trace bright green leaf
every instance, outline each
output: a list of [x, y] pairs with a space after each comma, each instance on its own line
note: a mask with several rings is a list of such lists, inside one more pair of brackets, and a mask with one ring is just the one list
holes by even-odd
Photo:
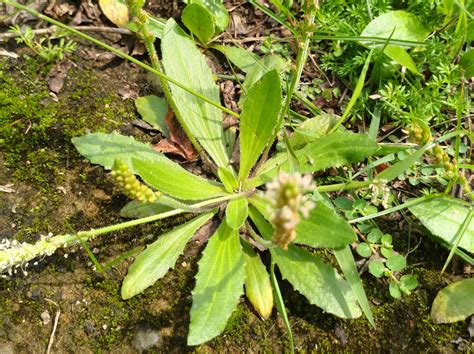
[[270, 281], [270, 277], [265, 267], [260, 258], [248, 244], [244, 244], [243, 247], [244, 251], [246, 275], [245, 282], [245, 292], [247, 297], [255, 309], [264, 319], [268, 319], [270, 317], [273, 307], [273, 296], [272, 287]]
[[240, 198], [238, 199], [230, 200], [226, 208], [226, 219], [227, 225], [231, 228], [235, 230], [239, 230], [244, 223], [248, 215], [248, 203], [246, 198]]
[[302, 218], [296, 229], [297, 235], [295, 242], [296, 243], [307, 245], [316, 248], [322, 247], [329, 248], [340, 248], [358, 240], [356, 235], [346, 220], [336, 214], [333, 210], [319, 201], [311, 211], [307, 219]]
[[[166, 74], [179, 82], [186, 83], [190, 88], [216, 102], [220, 101], [219, 87], [214, 82], [212, 73], [206, 62], [204, 55], [200, 53], [195, 44], [176, 23], [173, 19], [168, 19], [161, 44], [163, 57], [162, 61]], [[201, 99], [170, 83], [174, 103], [178, 112], [177, 116], [184, 129], [197, 139], [218, 166], [227, 166], [229, 160], [224, 143], [221, 110], [205, 102]]]
[[376, 277], [379, 278], [383, 276], [385, 267], [383, 261], [379, 260], [370, 260], [368, 264], [368, 269], [371, 274]]
[[381, 240], [382, 236], [382, 232], [378, 229], [373, 229], [367, 236], [367, 240], [371, 243], [377, 243]]
[[185, 245], [198, 229], [213, 216], [213, 213], [206, 213], [190, 221], [175, 228], [171, 231], [161, 236], [141, 253], [136, 258], [134, 262], [130, 267], [122, 285], [121, 294], [123, 299], [128, 299], [140, 293], [166, 274], [170, 268], [173, 268], [179, 255], [183, 252]]
[[393, 254], [394, 253], [392, 248], [382, 247], [380, 249], [380, 253], [381, 253], [383, 257], [388, 258], [392, 256]]
[[389, 292], [392, 297], [396, 299], [400, 298], [401, 296], [401, 291], [398, 285], [395, 281], [391, 280], [389, 284]]
[[400, 283], [408, 290], [412, 290], [416, 288], [418, 286], [418, 282], [415, 276], [411, 275], [402, 275], [400, 279]]
[[[294, 151], [299, 160], [302, 173], [311, 173], [331, 167], [337, 167], [360, 161], [368, 156], [372, 155], [378, 148], [378, 145], [370, 139], [367, 135], [348, 132], [337, 132], [327, 135], [308, 144], [304, 148]], [[279, 171], [288, 171], [287, 153], [281, 153], [265, 162], [257, 172], [257, 176], [251, 179], [247, 185], [250, 187], [257, 187], [269, 181], [275, 177]]]
[[406, 266], [406, 258], [402, 255], [394, 252], [391, 256], [387, 258], [386, 265], [390, 270], [394, 272], [398, 272], [405, 268]]
[[199, 270], [196, 276], [196, 284], [192, 293], [193, 301], [190, 313], [190, 325], [187, 343], [191, 345], [197, 345], [206, 342], [220, 334], [225, 328], [227, 322], [232, 313], [236, 309], [239, 299], [243, 293], [243, 288], [245, 277], [245, 261], [239, 238], [238, 231], [229, 228], [224, 220], [210, 239], [199, 262]]
[[277, 72], [273, 70], [266, 74], [250, 89], [248, 98], [245, 100], [240, 117], [240, 161], [239, 180], [244, 181], [265, 147], [269, 144], [274, 137], [278, 126], [278, 115], [281, 108], [282, 97], [280, 80]]
[[326, 264], [313, 254], [294, 245], [290, 244], [286, 251], [278, 247], [270, 249], [274, 261], [278, 266], [283, 278], [288, 280], [298, 292], [302, 294], [308, 299], [310, 303], [316, 305], [326, 311], [339, 317], [348, 318], [355, 318], [360, 316], [361, 312], [353, 293], [348, 283], [338, 274], [334, 268]]
[[134, 200], [126, 204], [120, 211], [120, 216], [128, 218], [139, 218], [146, 217], [166, 212], [174, 209], [164, 204], [156, 203], [144, 203]]
[[168, 159], [164, 158], [159, 161], [139, 160], [132, 160], [133, 167], [143, 179], [148, 184], [160, 191], [173, 197], [185, 200], [200, 200], [207, 199], [224, 195], [226, 192], [221, 184], [213, 182], [193, 174], [187, 171], [176, 163]]
[[[432, 234], [442, 239], [450, 245], [453, 245], [458, 230], [466, 218], [470, 208], [453, 198], [441, 197], [427, 200], [412, 206], [408, 208]], [[458, 247], [474, 254], [474, 218], [470, 223], [460, 241]]]
[[321, 115], [305, 120], [295, 131], [293, 135], [290, 137], [290, 141], [294, 149], [298, 149], [304, 146], [304, 145], [324, 136], [332, 129], [338, 120], [336, 115], [328, 113], [322, 113]]
[[167, 102], [165, 98], [152, 95], [140, 97], [135, 100], [135, 105], [139, 114], [140, 114], [143, 120], [150, 124], [153, 128], [157, 129], [162, 132], [164, 136], [168, 137], [169, 135], [168, 129], [165, 123], [165, 118], [168, 111], [168, 106]]
[[431, 317], [435, 323], [451, 323], [464, 320], [473, 314], [474, 314], [474, 278], [469, 278], [451, 284], [441, 290], [437, 295], [433, 303], [431, 311]]
[[115, 133], [110, 134], [98, 133], [93, 133], [78, 137], [72, 138], [72, 141], [77, 150], [92, 163], [99, 164], [107, 169], [111, 169], [116, 159], [124, 160], [131, 169], [132, 165], [132, 158], [155, 161], [160, 161], [167, 158], [162, 154], [155, 151], [148, 145], [137, 141], [131, 137], [126, 136]]
[[202, 43], [206, 44], [214, 35], [216, 31], [215, 28], [214, 17], [212, 13], [210, 13], [208, 9], [198, 3], [189, 3], [183, 11], [181, 18], [186, 27], [195, 35], [197, 36]]
[[229, 15], [227, 10], [223, 4], [222, 0], [188, 0], [188, 4], [198, 4], [207, 9], [214, 17], [215, 22], [215, 26], [219, 33], [225, 31], [228, 25], [229, 21]]
[[367, 243], [363, 242], [359, 244], [358, 244], [356, 248], [356, 252], [361, 256], [365, 258], [369, 257], [372, 255], [372, 251], [370, 247]]
[[402, 47], [394, 45], [388, 45], [384, 50], [384, 52], [387, 56], [396, 61], [400, 65], [405, 67], [412, 72], [416, 74], [420, 74], [413, 60], [406, 50]]
[[237, 180], [231, 168], [222, 166], [218, 168], [218, 176], [221, 181], [224, 185], [226, 190], [231, 194], [234, 190], [238, 188]]

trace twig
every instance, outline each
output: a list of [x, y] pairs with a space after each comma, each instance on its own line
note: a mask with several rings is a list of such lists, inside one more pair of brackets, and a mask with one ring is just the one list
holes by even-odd
[[[133, 34], [130, 30], [122, 28], [109, 27], [95, 26], [71, 26], [73, 29], [81, 31], [97, 32], [108, 33], [114, 33], [126, 35], [131, 35]], [[32, 30], [33, 34], [37, 35], [52, 34], [58, 29], [55, 25], [44, 29], [40, 29]], [[19, 33], [7, 32], [0, 34], [0, 41], [4, 41], [9, 39], [18, 37]]]
[[57, 310], [55, 316], [53, 327], [50, 337], [48, 345], [46, 352], [46, 354], [50, 354], [52, 346], [54, 342], [54, 339], [57, 328], [58, 323], [60, 314], [60, 309], [59, 305], [55, 302], [49, 299], [44, 299], [47, 301], [53, 304], [57, 307]]

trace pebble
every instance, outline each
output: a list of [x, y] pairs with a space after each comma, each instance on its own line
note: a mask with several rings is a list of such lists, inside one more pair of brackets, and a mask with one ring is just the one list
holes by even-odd
[[50, 323], [51, 319], [51, 318], [50, 314], [48, 310], [46, 310], [40, 315], [43, 325], [46, 325]]
[[153, 328], [149, 324], [145, 322], [140, 322], [135, 329], [132, 344], [137, 350], [142, 351], [150, 349], [156, 346], [161, 339], [161, 336], [159, 332]]

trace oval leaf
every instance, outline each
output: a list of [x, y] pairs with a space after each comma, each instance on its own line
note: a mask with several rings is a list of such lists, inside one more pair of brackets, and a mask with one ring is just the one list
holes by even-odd
[[193, 301], [190, 313], [190, 327], [187, 341], [188, 345], [197, 345], [205, 342], [219, 335], [225, 328], [227, 322], [232, 313], [236, 309], [239, 299], [243, 293], [243, 286], [245, 278], [245, 261], [239, 238], [238, 232], [232, 229], [223, 221], [215, 233], [210, 239], [199, 262], [199, 270], [196, 276], [196, 285], [192, 293]]
[[243, 105], [240, 117], [240, 161], [239, 180], [244, 181], [265, 147], [269, 144], [274, 137], [278, 128], [278, 117], [281, 106], [282, 99], [280, 79], [278, 74], [274, 69], [263, 76], [249, 91], [248, 96]]
[[246, 265], [245, 291], [247, 297], [255, 309], [264, 319], [268, 319], [272, 313], [273, 305], [273, 293], [269, 275], [266, 268], [260, 258], [248, 244], [244, 244], [243, 246]]
[[[186, 83], [190, 88], [216, 102], [220, 102], [220, 95], [218, 87], [214, 82], [212, 73], [204, 57], [197, 48], [195, 44], [176, 23], [173, 19], [169, 19], [164, 30], [161, 46], [163, 57], [162, 61], [166, 74], [179, 82]], [[177, 117], [185, 130], [195, 137], [219, 167], [228, 165], [228, 158], [223, 138], [222, 119], [221, 111], [193, 95], [170, 83], [175, 109], [178, 111]]]
[[100, 8], [105, 16], [114, 24], [119, 27], [124, 27], [128, 23], [129, 19], [129, 15], [128, 8], [125, 4], [120, 1], [116, 0], [99, 0], [99, 4]]
[[134, 262], [130, 267], [122, 285], [121, 294], [123, 299], [128, 299], [140, 293], [166, 274], [170, 268], [173, 268], [179, 255], [183, 252], [185, 245], [198, 229], [200, 227], [212, 217], [213, 213], [206, 213], [184, 224], [161, 236], [141, 253], [137, 257]]
[[474, 313], [474, 278], [462, 280], [449, 285], [441, 290], [437, 295], [433, 303], [431, 311], [431, 317], [435, 323], [451, 323], [463, 320], [465, 319]]
[[165, 122], [165, 118], [168, 111], [168, 106], [167, 102], [165, 98], [152, 95], [148, 95], [150, 96], [145, 96], [135, 99], [135, 105], [139, 114], [141, 115], [142, 119], [148, 123], [154, 128], [162, 132], [164, 136], [168, 137], [169, 135], [168, 129]]
[[141, 218], [150, 216], [166, 212], [172, 210], [173, 208], [167, 205], [162, 204], [158, 203], [144, 203], [134, 200], [126, 204], [120, 211], [120, 216], [128, 218]]
[[[408, 208], [432, 234], [440, 238], [452, 246], [455, 241], [457, 232], [466, 218], [469, 212], [469, 208], [465, 206], [455, 199], [446, 197], [433, 198]], [[474, 218], [470, 223], [459, 242], [458, 247], [462, 248], [471, 253], [474, 253]]]
[[207, 9], [214, 17], [215, 24], [216, 28], [219, 32], [223, 32], [227, 28], [229, 21], [229, 15], [227, 10], [223, 4], [222, 0], [189, 0], [188, 3], [191, 4], [198, 4]]
[[358, 240], [356, 235], [346, 220], [337, 215], [332, 209], [320, 202], [310, 211], [309, 218], [301, 220], [296, 229], [297, 235], [295, 242], [296, 243], [307, 245], [316, 248], [322, 247], [333, 248], [340, 248]]
[[195, 175], [187, 171], [180, 166], [169, 159], [165, 158], [158, 161], [139, 160], [133, 159], [132, 162], [133, 167], [143, 179], [148, 184], [164, 193], [177, 198], [187, 200], [198, 200], [207, 199], [224, 195], [226, 192], [221, 184], [216, 183]]
[[183, 11], [181, 18], [186, 27], [195, 35], [198, 37], [201, 42], [205, 44], [213, 37], [215, 33], [215, 29], [214, 18], [207, 8], [197, 3], [189, 3]]
[[244, 223], [248, 215], [248, 203], [246, 198], [235, 199], [230, 201], [227, 206], [226, 211], [226, 221], [228, 226], [235, 230], [239, 230], [239, 229]]
[[339, 317], [346, 318], [355, 318], [361, 316], [361, 311], [349, 285], [336, 271], [334, 268], [324, 263], [320, 259], [308, 252], [294, 245], [290, 244], [287, 251], [280, 248], [271, 248], [272, 258], [278, 266], [283, 278], [288, 280], [298, 292], [302, 294], [308, 299], [310, 303], [316, 305], [326, 311]]

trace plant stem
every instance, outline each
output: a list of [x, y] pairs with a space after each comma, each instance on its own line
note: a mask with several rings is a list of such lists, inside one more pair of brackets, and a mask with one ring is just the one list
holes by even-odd
[[126, 54], [119, 50], [73, 28], [42, 14], [35, 10], [26, 6], [10, 0], [0, 0], [0, 4], [1, 2], [27, 12], [32, 15], [37, 17], [42, 20], [61, 28], [109, 51], [121, 58], [129, 61], [144, 69], [177, 86], [213, 106], [234, 117], [239, 118], [239, 115], [235, 112], [229, 109], [201, 94], [189, 87], [179, 82], [168, 76], [161, 71], [154, 68]]
[[[95, 236], [104, 234], [155, 221], [183, 213], [189, 211], [182, 209], [176, 209], [170, 211], [150, 216], [121, 223], [87, 231], [81, 231], [76, 234], [71, 234], [59, 235], [52, 237], [42, 237], [39, 241], [34, 244], [30, 244], [26, 243], [13, 245], [14, 247], [4, 248], [0, 242], [0, 272], [19, 266], [41, 256], [51, 256], [58, 248], [65, 248], [74, 244], [79, 240], [86, 241]], [[231, 194], [216, 198], [189, 205], [194, 209], [199, 209], [207, 206], [211, 206], [235, 199], [244, 197], [244, 194]]]
[[349, 181], [351, 182], [319, 186], [316, 188], [318, 192], [322, 193], [327, 192], [333, 192], [347, 190], [362, 188], [369, 186], [372, 182], [373, 181]]

